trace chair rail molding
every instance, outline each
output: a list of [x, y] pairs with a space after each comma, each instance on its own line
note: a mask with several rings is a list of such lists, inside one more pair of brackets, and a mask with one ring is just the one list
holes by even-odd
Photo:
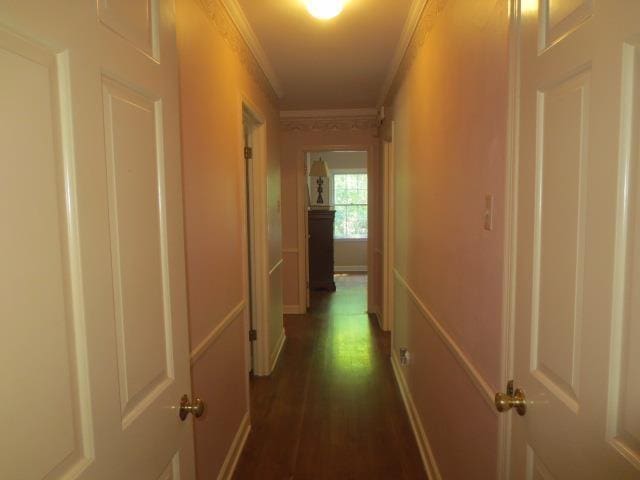
[[281, 331], [280, 336], [276, 344], [276, 346], [272, 353], [272, 358], [270, 359], [269, 376], [273, 372], [278, 362], [280, 356], [285, 344], [286, 340], [286, 334], [284, 328]]
[[424, 318], [434, 330], [467, 374], [469, 378], [480, 394], [486, 405], [497, 417], [499, 415], [495, 407], [494, 400], [494, 390], [473, 364], [472, 360], [469, 357], [420, 299], [401, 274], [396, 270], [394, 270], [395, 277], [406, 292]]
[[306, 307], [302, 305], [283, 305], [283, 314], [288, 315], [298, 315], [305, 314], [306, 312]]
[[245, 308], [247, 301], [243, 299], [229, 312], [219, 321], [206, 337], [193, 349], [190, 355], [190, 362], [193, 366], [199, 359], [220, 337], [231, 323], [238, 318]]
[[283, 265], [284, 259], [282, 258], [281, 257], [269, 271], [268, 274], [270, 277], [277, 269]]

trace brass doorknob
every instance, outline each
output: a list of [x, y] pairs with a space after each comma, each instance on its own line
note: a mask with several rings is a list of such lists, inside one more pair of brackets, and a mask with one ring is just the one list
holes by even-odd
[[507, 389], [507, 393], [496, 393], [495, 398], [495, 405], [499, 413], [500, 412], [506, 412], [514, 407], [519, 416], [525, 416], [527, 410], [526, 403], [526, 397], [524, 391], [519, 388], [514, 390], [513, 385], [513, 381], [509, 381]]
[[203, 415], [205, 408], [205, 404], [202, 399], [196, 397], [193, 402], [190, 402], [188, 395], [182, 395], [179, 411], [179, 416], [182, 421], [186, 419], [189, 413], [191, 413], [197, 418]]

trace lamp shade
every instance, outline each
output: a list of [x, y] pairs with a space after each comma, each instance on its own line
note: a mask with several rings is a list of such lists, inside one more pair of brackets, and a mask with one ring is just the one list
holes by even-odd
[[314, 161], [311, 167], [309, 176], [314, 177], [329, 177], [329, 170], [326, 162], [321, 159]]

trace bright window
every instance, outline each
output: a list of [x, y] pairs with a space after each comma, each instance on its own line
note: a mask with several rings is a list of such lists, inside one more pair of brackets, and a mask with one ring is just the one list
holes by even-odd
[[333, 173], [333, 203], [336, 211], [334, 237], [340, 239], [365, 239], [368, 235], [367, 208], [367, 199], [368, 195], [367, 186], [367, 173]]

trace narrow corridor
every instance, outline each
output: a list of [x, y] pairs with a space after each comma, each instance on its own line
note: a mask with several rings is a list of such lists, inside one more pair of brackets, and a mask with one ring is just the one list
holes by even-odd
[[252, 429], [234, 476], [237, 480], [265, 479], [419, 479], [425, 476], [419, 452], [394, 379], [389, 357], [389, 334], [382, 332], [374, 319], [366, 314], [366, 275], [361, 275], [336, 276], [337, 291], [333, 293], [316, 292], [312, 294], [312, 307], [307, 315], [285, 315], [287, 341], [278, 365], [271, 377], [251, 379], [251, 407]]

